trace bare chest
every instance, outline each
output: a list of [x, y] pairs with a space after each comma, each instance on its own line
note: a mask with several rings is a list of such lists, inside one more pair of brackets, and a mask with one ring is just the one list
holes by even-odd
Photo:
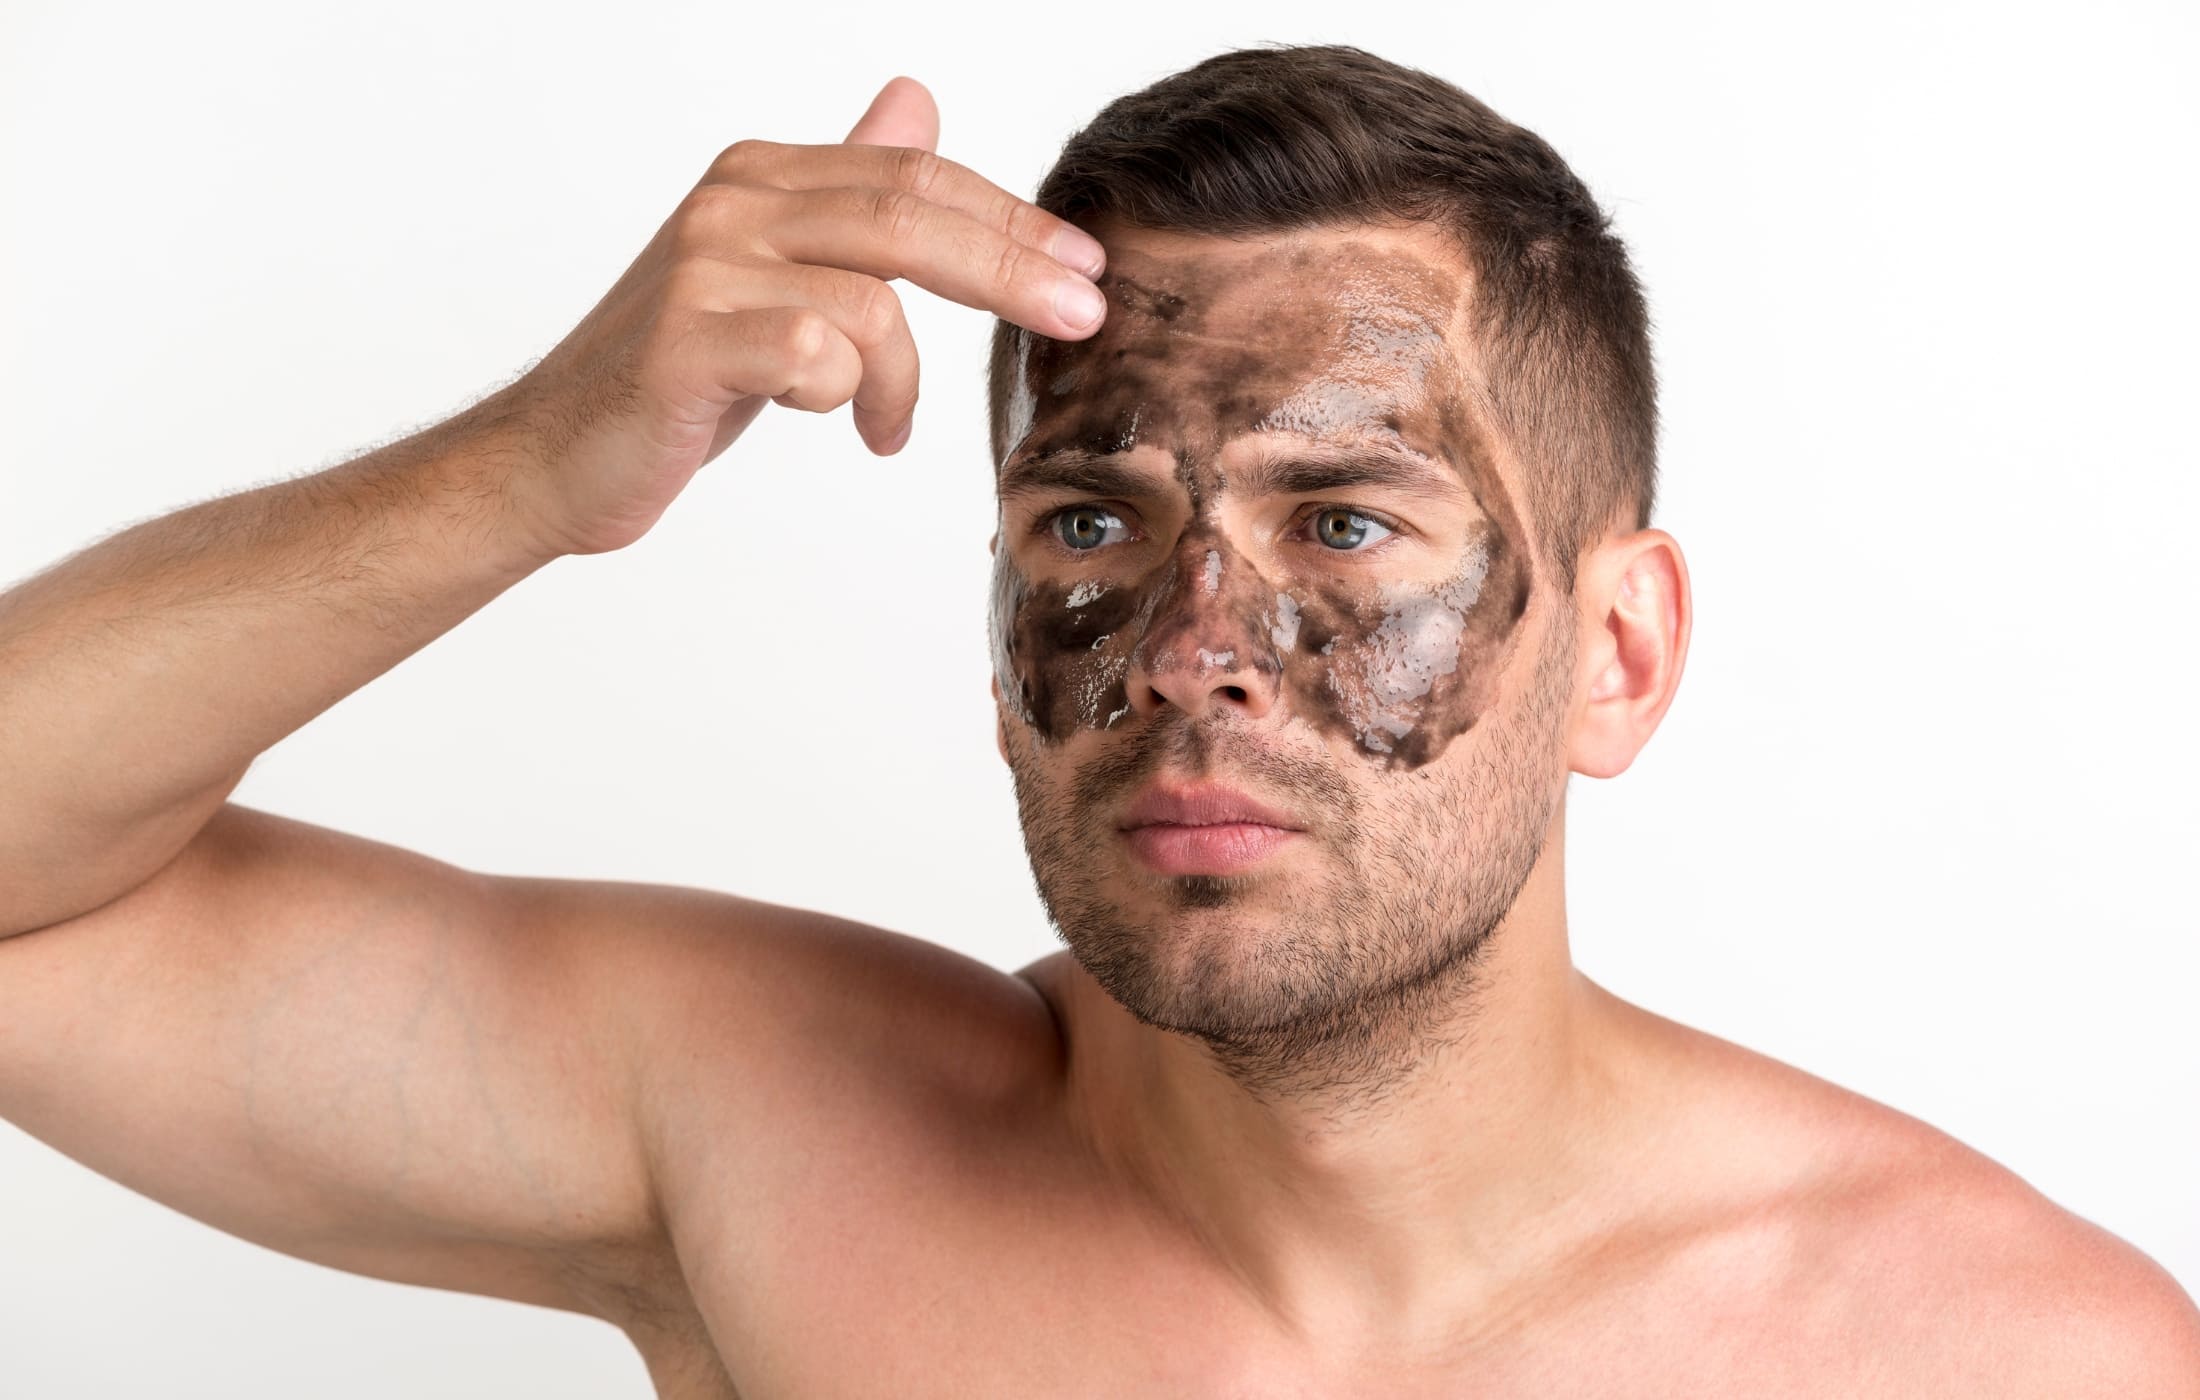
[[1868, 1334], [1743, 1262], [1724, 1280], [1685, 1266], [1552, 1282], [1476, 1333], [1415, 1352], [1288, 1335], [1183, 1242], [1128, 1214], [1108, 1214], [1086, 1199], [1047, 1201], [1014, 1195], [942, 1208], [940, 1201], [858, 1196], [832, 1212], [786, 1214], [779, 1227], [691, 1265], [693, 1326], [643, 1346], [666, 1400], [776, 1400], [780, 1397], [1323, 1397], [1600, 1397], [1938, 1395]]

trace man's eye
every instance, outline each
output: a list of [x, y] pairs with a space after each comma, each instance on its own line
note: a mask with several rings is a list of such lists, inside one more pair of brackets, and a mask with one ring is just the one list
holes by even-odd
[[1077, 551], [1090, 550], [1123, 538], [1128, 528], [1121, 519], [1108, 509], [1096, 506], [1079, 506], [1059, 512], [1053, 517], [1053, 531], [1057, 539], [1069, 549]]
[[1364, 544], [1382, 539], [1393, 533], [1389, 528], [1367, 516], [1343, 508], [1329, 508], [1317, 512], [1311, 519], [1316, 538], [1327, 547], [1341, 551], [1357, 550]]

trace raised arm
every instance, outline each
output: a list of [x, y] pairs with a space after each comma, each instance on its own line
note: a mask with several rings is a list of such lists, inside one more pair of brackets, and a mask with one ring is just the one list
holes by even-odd
[[1090, 334], [1056, 314], [1056, 292], [1094, 289], [1055, 258], [1090, 240], [929, 150], [937, 119], [921, 87], [896, 79], [842, 146], [735, 145], [722, 155], [603, 300], [526, 376], [443, 425], [330, 470], [203, 503], [119, 533], [0, 595], [0, 1115], [99, 1171], [237, 1235], [353, 1271], [596, 1311], [588, 1281], [658, 1235], [643, 1079], [665, 960], [768, 914], [759, 906], [657, 890], [606, 901], [599, 886], [478, 876], [386, 846], [229, 805], [227, 797], [258, 754], [554, 558], [631, 544], [769, 401], [824, 413], [852, 401], [857, 429], [875, 452], [897, 451], [916, 399], [917, 359], [890, 280], [903, 277], [1051, 336]]

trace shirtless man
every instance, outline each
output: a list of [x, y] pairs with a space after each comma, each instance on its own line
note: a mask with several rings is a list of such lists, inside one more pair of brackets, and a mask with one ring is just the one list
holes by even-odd
[[[0, 597], [0, 1111], [86, 1166], [226, 1231], [342, 1270], [594, 1314], [630, 1335], [665, 1397], [2200, 1396], [2200, 1314], [2159, 1266], [1952, 1139], [1889, 1108], [1616, 999], [1571, 967], [1562, 890], [1565, 781], [1627, 769], [1676, 693], [1690, 628], [1687, 570], [1631, 476], [1568, 485], [1534, 451], [1553, 425], [1604, 443], [1574, 404], [1530, 404], [1473, 309], [1485, 278], [1428, 222], [1334, 221], [1231, 235], [1058, 218], [939, 157], [930, 95], [896, 78], [839, 147], [743, 142], [727, 150], [577, 330], [519, 380], [443, 425], [344, 465], [129, 528]], [[227, 802], [254, 757], [553, 558], [631, 545], [767, 403], [851, 416], [874, 453], [906, 440], [918, 379], [896, 277], [1004, 319], [997, 369], [996, 704], [1034, 872], [1067, 948], [1011, 975], [895, 932], [700, 890], [483, 875]], [[1390, 81], [1346, 51], [1231, 60], [1315, 67], [1327, 92]]]

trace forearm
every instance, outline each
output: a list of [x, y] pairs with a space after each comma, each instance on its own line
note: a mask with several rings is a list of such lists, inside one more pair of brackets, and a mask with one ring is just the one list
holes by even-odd
[[475, 611], [550, 558], [516, 514], [504, 486], [518, 450], [486, 404], [446, 424], [323, 472], [202, 503], [123, 531], [0, 594], [0, 937], [44, 926], [103, 904], [151, 876], [193, 837], [261, 752]]

